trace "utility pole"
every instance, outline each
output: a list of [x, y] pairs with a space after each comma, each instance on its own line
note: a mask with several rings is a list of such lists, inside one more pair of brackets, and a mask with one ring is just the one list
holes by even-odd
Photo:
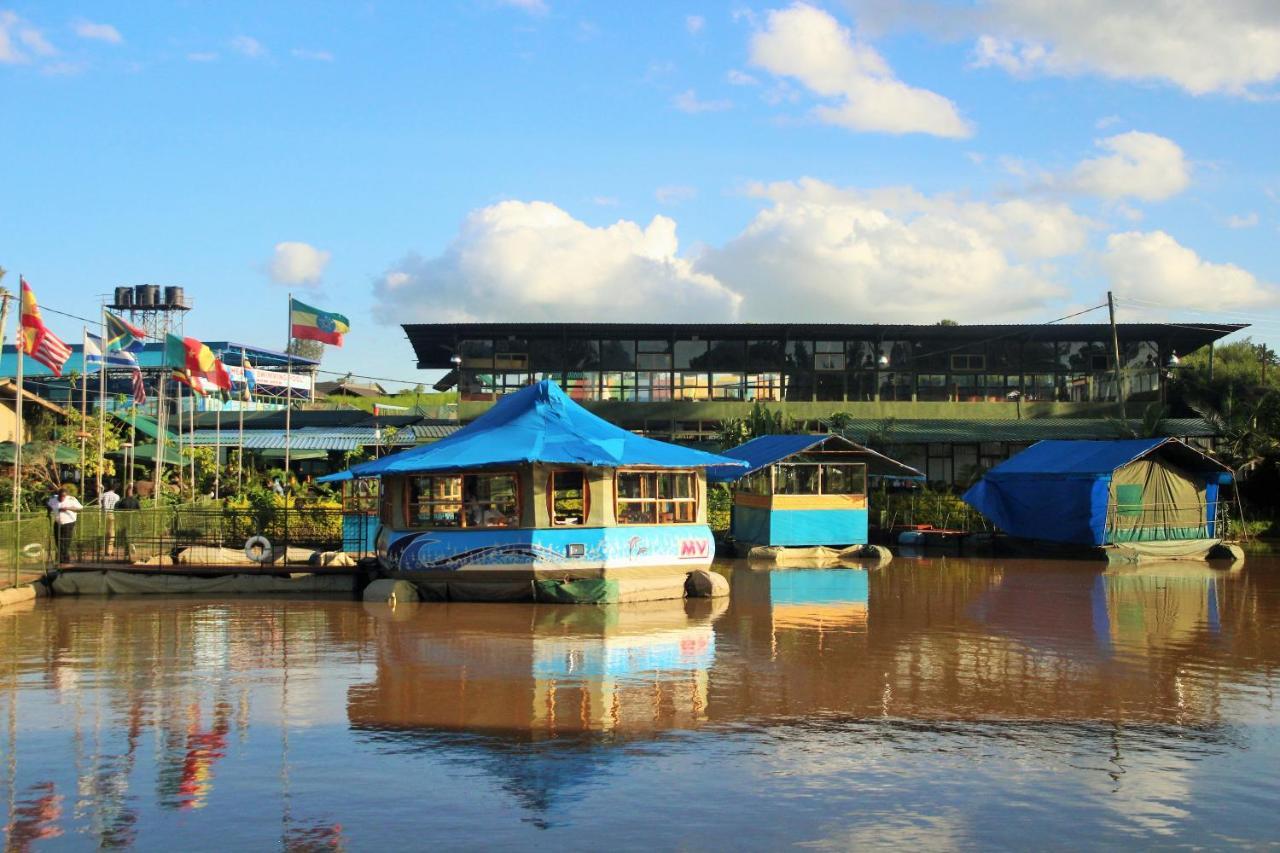
[[1121, 353], [1119, 343], [1114, 300], [1112, 292], [1107, 291], [1107, 300], [1112, 338], [1115, 366], [1116, 393], [1119, 415], [1122, 420], [1126, 419], [1125, 395], [1123, 389]]

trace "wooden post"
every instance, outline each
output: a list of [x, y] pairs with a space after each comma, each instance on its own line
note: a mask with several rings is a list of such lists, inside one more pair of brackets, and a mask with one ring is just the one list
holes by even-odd
[[1107, 298], [1114, 354], [1117, 404], [1121, 420], [1126, 420], [1127, 418], [1123, 387], [1121, 353], [1118, 338], [1114, 300], [1112, 292], [1108, 291]]

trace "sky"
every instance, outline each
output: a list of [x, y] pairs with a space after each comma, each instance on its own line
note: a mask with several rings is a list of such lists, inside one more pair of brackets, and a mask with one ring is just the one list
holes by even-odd
[[[1266, 0], [859, 0], [804, 3], [598, 3], [569, 0], [436, 0], [432, 2], [0, 2], [0, 179], [0, 266], [26, 277], [45, 306], [88, 316], [117, 284], [181, 284], [193, 303], [187, 334], [283, 348], [288, 294], [351, 318], [346, 346], [326, 352], [323, 370], [423, 382], [399, 323], [468, 320], [751, 322], [1044, 322], [1099, 305], [1114, 291], [1122, 321], [1254, 322], [1253, 339], [1280, 342], [1280, 4]], [[78, 341], [76, 321], [49, 315], [54, 331]]]

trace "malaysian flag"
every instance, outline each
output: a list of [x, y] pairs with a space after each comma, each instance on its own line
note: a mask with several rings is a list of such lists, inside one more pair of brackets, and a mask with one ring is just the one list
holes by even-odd
[[70, 347], [46, 327], [41, 317], [34, 293], [24, 278], [20, 277], [21, 292], [19, 350], [50, 369], [55, 375], [60, 377], [63, 366], [72, 353]]
[[135, 405], [145, 405], [147, 397], [142, 375], [141, 370], [135, 367], [133, 371], [132, 380], [132, 397]]

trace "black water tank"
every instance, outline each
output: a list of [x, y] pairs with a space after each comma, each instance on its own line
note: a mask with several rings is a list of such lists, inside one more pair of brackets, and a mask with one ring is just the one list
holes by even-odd
[[114, 305], [117, 307], [130, 307], [133, 303], [133, 289], [128, 286], [119, 286], [114, 289]]
[[167, 307], [182, 307], [184, 304], [184, 292], [182, 287], [178, 286], [166, 286], [164, 290], [165, 295], [164, 304]]
[[136, 306], [142, 308], [149, 308], [156, 307], [159, 302], [159, 286], [148, 284], [136, 286], [135, 291], [136, 296], [135, 301]]

